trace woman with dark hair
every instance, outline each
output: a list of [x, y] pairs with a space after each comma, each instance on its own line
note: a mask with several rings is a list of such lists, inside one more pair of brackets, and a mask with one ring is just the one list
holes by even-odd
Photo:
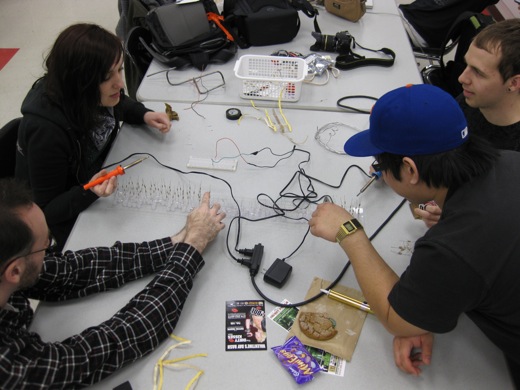
[[78, 215], [99, 197], [112, 195], [118, 182], [113, 178], [88, 190], [84, 190], [82, 185], [106, 173], [101, 167], [119, 130], [119, 122], [123, 121], [132, 124], [146, 124], [165, 133], [171, 128], [167, 114], [150, 111], [143, 105], [124, 95], [123, 66], [123, 47], [119, 38], [99, 26], [91, 24], [76, 24], [67, 28], [59, 35], [46, 60], [46, 73], [32, 87], [22, 105], [21, 111], [23, 116], [18, 135], [16, 177], [27, 181], [34, 193], [35, 201], [43, 210], [50, 228], [58, 241], [60, 248], [64, 245]]

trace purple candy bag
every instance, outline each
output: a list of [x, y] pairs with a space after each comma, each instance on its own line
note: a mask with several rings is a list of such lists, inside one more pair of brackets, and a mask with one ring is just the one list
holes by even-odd
[[310, 381], [314, 378], [313, 374], [321, 370], [319, 365], [315, 359], [310, 354], [305, 347], [297, 337], [293, 336], [286, 341], [283, 345], [272, 348], [277, 357], [285, 368], [290, 372], [298, 384], [302, 384]]

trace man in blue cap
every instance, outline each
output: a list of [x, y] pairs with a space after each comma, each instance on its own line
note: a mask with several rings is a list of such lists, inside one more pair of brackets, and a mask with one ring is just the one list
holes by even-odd
[[[413, 85], [394, 90], [381, 97], [374, 106], [370, 118], [370, 129], [352, 136], [345, 144], [346, 153], [353, 156], [375, 156], [375, 169], [381, 171], [383, 180], [397, 193], [415, 204], [433, 200], [442, 208], [441, 220], [417, 241], [408, 267], [400, 277], [393, 271], [375, 250], [361, 226], [345, 209], [331, 203], [320, 204], [309, 222], [311, 234], [333, 242], [338, 241], [350, 260], [364, 296], [385, 328], [394, 335], [394, 354], [397, 365], [404, 371], [419, 376], [421, 365], [430, 363], [434, 333], [444, 333], [454, 329], [461, 314], [465, 313], [504, 353], [516, 386], [520, 388], [520, 233], [512, 224], [520, 219], [520, 203], [517, 199], [517, 181], [510, 178], [520, 177], [520, 154], [512, 151], [499, 151], [479, 137], [468, 134], [466, 119], [458, 104], [450, 95], [436, 87], [428, 85]], [[413, 348], [422, 348], [422, 354], [410, 356]]]

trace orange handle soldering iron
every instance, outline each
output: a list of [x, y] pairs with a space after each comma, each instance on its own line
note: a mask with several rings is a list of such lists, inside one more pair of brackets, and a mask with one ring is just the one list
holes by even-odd
[[115, 168], [115, 169], [104, 175], [90, 182], [83, 186], [84, 190], [87, 190], [99, 184], [100, 184], [114, 176], [122, 175], [125, 173], [125, 169], [121, 166], [120, 165]]

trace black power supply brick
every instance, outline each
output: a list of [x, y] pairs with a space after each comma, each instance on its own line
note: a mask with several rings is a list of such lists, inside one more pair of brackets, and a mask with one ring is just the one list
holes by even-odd
[[281, 260], [281, 259], [277, 258], [269, 268], [264, 275], [264, 281], [279, 288], [283, 286], [289, 277], [292, 271], [292, 266]]

